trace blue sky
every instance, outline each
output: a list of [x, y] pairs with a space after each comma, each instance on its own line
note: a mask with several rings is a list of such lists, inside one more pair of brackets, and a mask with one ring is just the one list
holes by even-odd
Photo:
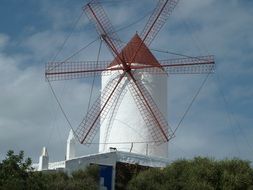
[[[253, 2], [249, 0], [232, 0], [228, 1], [212, 0], [180, 0], [178, 5], [158, 35], [151, 48], [171, 51], [192, 56], [211, 54], [215, 55], [216, 63], [216, 72], [209, 77], [207, 82], [182, 123], [174, 138], [170, 143], [169, 156], [171, 160], [184, 157], [189, 158], [200, 155], [214, 157], [218, 159], [236, 157], [253, 161], [253, 98], [253, 90], [252, 86], [253, 72], [252, 62], [253, 58], [253, 39], [252, 34]], [[64, 158], [69, 127], [61, 113], [47, 83], [44, 78], [44, 64], [55, 55], [72, 29], [74, 23], [80, 15], [85, 1], [56, 0], [52, 1], [46, 0], [1, 0], [0, 5], [0, 85], [1, 89], [0, 98], [0, 159], [2, 159], [7, 150], [12, 149], [17, 151], [24, 150], [37, 163], [42, 146], [47, 146], [51, 161]], [[148, 13], [152, 10], [155, 4], [155, 0], [136, 1], [132, 0], [121, 1], [113, 0], [102, 0], [104, 6], [116, 29], [120, 29], [140, 19], [137, 23], [119, 31], [122, 40], [127, 42], [136, 31], [140, 31], [146, 22]], [[169, 123], [175, 128], [206, 75], [174, 75], [168, 77]], [[73, 126], [78, 125], [87, 109], [89, 93], [92, 79], [88, 78], [84, 80], [63, 81], [53, 83], [54, 88]], [[63, 59], [96, 38], [97, 34], [84, 14], [83, 14], [72, 35], [59, 55], [58, 60]], [[75, 60], [95, 60], [99, 44], [99, 40], [76, 57]], [[86, 147], [78, 146], [79, 155], [96, 151], [96, 146]], [[103, 45], [101, 59], [111, 60], [110, 54]], [[159, 59], [172, 58], [173, 56], [168, 54], [153, 52]], [[100, 87], [99, 77], [97, 78], [95, 87], [93, 101], [98, 94]]]

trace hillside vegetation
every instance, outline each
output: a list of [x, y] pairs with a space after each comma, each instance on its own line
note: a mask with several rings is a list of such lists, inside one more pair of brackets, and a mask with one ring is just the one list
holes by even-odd
[[179, 160], [174, 162], [168, 166], [164, 169], [150, 169], [140, 173], [129, 182], [128, 187], [129, 190], [253, 190], [253, 170], [250, 165], [250, 162], [237, 159], [216, 161], [217, 160], [206, 158], [197, 157], [192, 160]]
[[82, 170], [75, 172], [70, 176], [62, 172], [34, 172], [31, 166], [32, 162], [30, 158], [24, 159], [24, 152], [22, 151], [16, 156], [13, 151], [8, 151], [6, 157], [0, 164], [0, 190], [93, 190], [98, 189], [99, 176], [98, 167], [94, 165], [87, 168], [84, 171]]
[[[159, 169], [151, 168], [144, 171], [136, 170], [126, 172], [131, 174], [132, 172], [130, 181], [119, 181], [125, 178], [123, 177], [115, 181], [116, 183], [125, 184], [124, 186], [115, 184], [118, 189], [137, 190], [253, 190], [253, 170], [250, 164], [250, 162], [238, 159], [222, 160], [220, 161], [208, 158], [197, 157], [192, 160], [178, 160], [172, 163], [164, 169]], [[31, 166], [32, 162], [30, 158], [24, 158], [24, 152], [22, 151], [18, 154], [16, 154], [12, 151], [8, 151], [5, 159], [0, 162], [0, 190], [82, 190], [93, 190], [98, 189], [99, 179], [99, 167], [94, 165], [82, 170], [73, 173], [71, 177], [62, 172], [34, 172]]]

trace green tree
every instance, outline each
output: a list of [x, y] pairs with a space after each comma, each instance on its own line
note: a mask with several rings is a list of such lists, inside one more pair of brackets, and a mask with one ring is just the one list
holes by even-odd
[[237, 159], [232, 159], [234, 160], [225, 160], [220, 162], [219, 164], [221, 169], [221, 173], [220, 182], [221, 189], [228, 190], [238, 190], [253, 189], [253, 171], [251, 167], [250, 166], [250, 162]]
[[131, 180], [128, 185], [128, 189], [131, 190], [139, 189], [142, 190], [152, 189], [171, 190], [214, 190], [248, 190], [253, 189], [253, 170], [250, 166], [250, 162], [236, 159], [230, 160], [217, 161], [213, 159], [197, 157], [192, 160], [179, 160], [174, 162], [162, 170], [156, 169], [151, 169], [147, 171], [142, 172]]
[[69, 186], [69, 190], [74, 189], [79, 189], [92, 190], [99, 189], [99, 167], [96, 165], [91, 165], [84, 170], [80, 170], [72, 173], [72, 176], [70, 180]]
[[135, 177], [131, 180], [128, 186], [128, 189], [131, 190], [162, 190], [163, 188], [163, 183], [166, 179], [164, 178], [166, 177], [164, 173], [164, 172], [159, 169], [148, 169], [148, 170], [141, 172]]
[[97, 166], [92, 166], [88, 167], [84, 170], [80, 170], [72, 173], [72, 176], [68, 176], [66, 173], [62, 172], [45, 172], [47, 171], [39, 172], [34, 172], [30, 173], [30, 178], [29, 185], [26, 189], [37, 190], [94, 190], [98, 189], [99, 174]]
[[11, 151], [8, 151], [5, 159], [0, 164], [0, 185], [1, 189], [9, 189], [7, 190], [14, 189], [25, 189], [25, 188], [27, 184], [27, 180], [29, 176], [27, 171], [32, 169], [31, 164], [32, 162], [30, 158], [28, 158], [24, 160], [24, 152], [20, 151], [18, 155], [14, 155], [14, 151], [10, 150]]
[[92, 166], [88, 167], [84, 170], [82, 170], [75, 172], [70, 176], [63, 172], [53, 171], [47, 171], [39, 172], [33, 171], [33, 168], [31, 166], [32, 162], [30, 158], [24, 159], [24, 152], [22, 151], [17, 155], [14, 154], [14, 151], [9, 150], [7, 154], [5, 159], [0, 163], [0, 190], [93, 190], [98, 189], [99, 179], [99, 170], [98, 166]]

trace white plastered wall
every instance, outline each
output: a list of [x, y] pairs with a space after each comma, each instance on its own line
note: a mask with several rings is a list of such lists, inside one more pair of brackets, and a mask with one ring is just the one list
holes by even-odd
[[[168, 144], [166, 143], [158, 146], [151, 142], [153, 139], [150, 134], [137, 106], [126, 84], [126, 89], [122, 93], [122, 99], [118, 103], [118, 107], [111, 109], [105, 120], [101, 123], [100, 132], [100, 142], [99, 151], [100, 153], [109, 151], [111, 146], [118, 150], [123, 151], [130, 152], [152, 156], [168, 158]], [[153, 98], [157, 105], [159, 109], [163, 114], [167, 121], [167, 74], [151, 74], [146, 72], [142, 73], [135, 71], [133, 76], [140, 78], [142, 82], [149, 92]], [[112, 73], [114, 74], [102, 76], [102, 90], [106, 85], [115, 75], [116, 71]], [[127, 79], [125, 77], [122, 82]], [[111, 143], [117, 143], [115, 144], [109, 144]]]

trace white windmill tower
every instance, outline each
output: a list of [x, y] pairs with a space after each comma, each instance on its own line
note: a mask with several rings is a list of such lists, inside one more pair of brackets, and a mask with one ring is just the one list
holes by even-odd
[[52, 62], [47, 64], [45, 74], [48, 80], [62, 80], [86, 77], [87, 76], [102, 75], [102, 91], [99, 97], [88, 112], [86, 116], [76, 130], [75, 134], [80, 143], [85, 144], [90, 144], [100, 128], [100, 142], [99, 151], [104, 152], [109, 151], [109, 147], [113, 146], [118, 150], [146, 154], [153, 156], [164, 157], [168, 157], [168, 142], [173, 136], [167, 122], [167, 75], [172, 74], [192, 74], [209, 73], [213, 71], [214, 67], [214, 60], [213, 56], [205, 56], [186, 58], [163, 60], [158, 61], [148, 48], [177, 4], [179, 0], [159, 0], [157, 5], [140, 35], [135, 34], [128, 44], [124, 46], [118, 36], [104, 10], [98, 0], [93, 0], [84, 7], [84, 11], [96, 28], [98, 33], [101, 37], [115, 58], [113, 61]]

